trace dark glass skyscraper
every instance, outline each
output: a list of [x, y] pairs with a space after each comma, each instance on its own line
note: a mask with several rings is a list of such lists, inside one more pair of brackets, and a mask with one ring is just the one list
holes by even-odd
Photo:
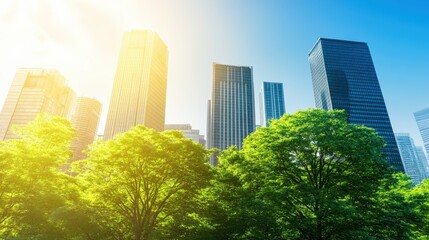
[[267, 126], [270, 119], [279, 119], [285, 112], [285, 105], [283, 87], [283, 83], [269, 82], [263, 82], [263, 85], [261, 89], [259, 94], [260, 102], [260, 124], [263, 126]]
[[[241, 149], [243, 139], [249, 134], [255, 130], [254, 96], [252, 67], [237, 66], [217, 64], [213, 64], [213, 79], [212, 98], [209, 102], [208, 111], [208, 127], [207, 131], [208, 143], [208, 148], [216, 148], [223, 150], [234, 144]], [[211, 164], [217, 165], [217, 159], [214, 155], [211, 160]]]
[[387, 161], [397, 168], [400, 171], [404, 172], [404, 168], [400, 155], [378, 80], [369, 49], [366, 43], [361, 42], [348, 41], [320, 38], [309, 54], [309, 59], [313, 83], [314, 94], [317, 107], [327, 110], [338, 109], [344, 109], [347, 113], [349, 122], [355, 124], [360, 124], [375, 129], [379, 135], [383, 137], [387, 144], [385, 151], [387, 155]]

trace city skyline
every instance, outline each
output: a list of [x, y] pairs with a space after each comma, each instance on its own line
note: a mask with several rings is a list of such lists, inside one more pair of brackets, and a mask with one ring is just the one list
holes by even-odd
[[[227, 5], [226, 1], [207, 2], [187, 1], [179, 4], [172, 1], [161, 1], [157, 3], [128, 1], [124, 4], [107, 1], [104, 5], [97, 1], [53, 1], [36, 2], [14, 1], [0, 3], [0, 29], [8, 33], [3, 39], [0, 78], [0, 103], [3, 103], [16, 70], [21, 67], [57, 68], [68, 80], [70, 85], [78, 94], [99, 99], [105, 107], [100, 122], [99, 133], [104, 130], [111, 89], [113, 82], [122, 33], [131, 29], [153, 29], [164, 39], [170, 51], [169, 77], [167, 95], [166, 123], [189, 123], [206, 133], [206, 101], [211, 95], [211, 63], [216, 62], [254, 66], [254, 92], [258, 91], [264, 78], [284, 83], [286, 91], [287, 112], [292, 113], [299, 109], [315, 107], [312, 93], [310, 72], [306, 58], [308, 50], [319, 37], [328, 37], [369, 42], [386, 103], [395, 132], [410, 132], [418, 145], [423, 145], [412, 113], [429, 106], [424, 89], [429, 88], [424, 71], [426, 65], [424, 45], [429, 39], [426, 29], [429, 20], [426, 3], [414, 4], [362, 1], [362, 3], [333, 1], [329, 5], [312, 1], [301, 4], [289, 2], [283, 3], [276, 1], [266, 4], [249, 1], [245, 3], [238, 1]], [[318, 25], [312, 28], [314, 22], [306, 17], [310, 15], [318, 19]], [[188, 94], [191, 87], [199, 90], [193, 94]], [[218, 36], [231, 36], [226, 40]], [[407, 58], [407, 65], [402, 60]]]

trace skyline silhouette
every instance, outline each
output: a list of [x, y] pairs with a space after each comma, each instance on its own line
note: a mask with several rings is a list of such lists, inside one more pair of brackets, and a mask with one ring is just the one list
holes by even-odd
[[[2, 67], [0, 73], [0, 103], [3, 104], [14, 75], [19, 67], [55, 68], [63, 74], [77, 94], [97, 98], [102, 102], [103, 108], [98, 133], [103, 132], [118, 59], [120, 44], [123, 32], [133, 29], [150, 29], [156, 31], [166, 43], [170, 53], [167, 89], [166, 123], [189, 123], [201, 132], [206, 133], [207, 101], [210, 97], [212, 77], [212, 62], [228, 64], [252, 66], [254, 70], [254, 92], [258, 92], [263, 81], [283, 82], [285, 90], [286, 113], [292, 113], [298, 110], [315, 107], [309, 65], [307, 59], [310, 50], [319, 37], [326, 37], [367, 42], [370, 48], [391, 121], [395, 132], [409, 132], [419, 146], [422, 142], [412, 113], [428, 106], [426, 90], [429, 86], [425, 72], [427, 64], [425, 44], [429, 41], [427, 3], [414, 1], [403, 3], [359, 1], [353, 2], [332, 1], [324, 3], [314, 1], [298, 2], [273, 1], [265, 4], [255, 1], [236, 1], [232, 3], [225, 1], [184, 1], [179, 3], [172, 1], [129, 1], [124, 4], [111, 1], [102, 4], [98, 1], [51, 1], [37, 2], [14, 1], [0, 3], [0, 28], [5, 34], [0, 47]], [[259, 124], [259, 111], [257, 103], [255, 122]]]

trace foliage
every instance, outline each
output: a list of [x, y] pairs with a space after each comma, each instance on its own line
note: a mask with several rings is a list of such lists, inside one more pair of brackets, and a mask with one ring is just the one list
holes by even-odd
[[65, 174], [63, 166], [71, 155], [70, 142], [76, 135], [69, 122], [62, 118], [42, 115], [25, 127], [15, 128], [20, 138], [0, 142], [0, 239], [7, 239], [192, 239], [367, 239], [379, 240], [408, 239], [429, 240], [429, 180], [413, 187], [409, 177], [390, 168], [382, 152], [384, 141], [375, 131], [366, 127], [347, 123], [346, 113], [342, 111], [326, 111], [314, 109], [298, 112], [272, 121], [269, 127], [261, 128], [246, 138], [241, 150], [233, 146], [219, 154], [220, 163], [215, 169], [208, 164], [208, 155], [213, 152], [187, 139], [178, 131], [157, 132], [140, 125], [108, 141], [99, 141], [88, 148], [89, 158], [73, 163], [74, 175]]
[[1, 191], [0, 196], [2, 216], [1, 228], [3, 238], [50, 239], [54, 239], [62, 236], [61, 231], [50, 220], [51, 215], [57, 208], [65, 205], [75, 197], [73, 190], [73, 179], [59, 170], [60, 166], [66, 163], [71, 154], [69, 147], [70, 141], [74, 138], [75, 134], [68, 121], [62, 118], [43, 115], [39, 115], [36, 120], [23, 127], [14, 129], [21, 139], [8, 140], [0, 143], [1, 181]]
[[[390, 175], [390, 171], [382, 153], [384, 142], [373, 129], [358, 125], [348, 124], [346, 113], [342, 111], [326, 111], [315, 109], [295, 113], [291, 115], [284, 115], [281, 119], [272, 121], [269, 127], [259, 129], [245, 139], [242, 150], [230, 149], [220, 156], [219, 176], [228, 176], [229, 181], [222, 183], [227, 186], [220, 188], [224, 193], [214, 192], [216, 205], [222, 209], [233, 210], [228, 216], [234, 215], [237, 201], [228, 198], [240, 194], [239, 199], [243, 200], [250, 196], [250, 205], [243, 205], [246, 212], [241, 216], [253, 216], [248, 212], [255, 213], [265, 205], [269, 211], [259, 217], [272, 217], [270, 227], [277, 226], [277, 230], [271, 229], [277, 238], [290, 239], [368, 239], [371, 233], [367, 228], [371, 222], [366, 212], [379, 194], [379, 187], [386, 176]], [[266, 227], [258, 224], [252, 225], [250, 219], [237, 222], [235, 229], [227, 220], [225, 227], [234, 228], [237, 237], [230, 233], [229, 239], [246, 239], [249, 232], [255, 232], [255, 226], [260, 232]]]
[[417, 219], [421, 221], [416, 222], [416, 226], [414, 232], [416, 239], [423, 240], [429, 240], [429, 179], [424, 179], [420, 184], [413, 188], [408, 196], [410, 197], [409, 202], [413, 204], [418, 215]]
[[92, 205], [96, 208], [108, 212], [109, 222], [117, 223], [124, 238], [147, 239], [161, 234], [158, 226], [174, 221], [175, 215], [192, 206], [193, 196], [206, 185], [210, 174], [210, 167], [207, 162], [209, 152], [200, 145], [184, 138], [179, 131], [167, 131], [160, 133], [142, 126], [138, 126], [125, 133], [117, 136], [112, 140], [106, 142], [100, 141], [93, 145], [89, 152], [89, 158], [79, 163], [81, 173], [78, 177], [86, 183], [86, 192], [90, 194]]
[[421, 217], [417, 211], [418, 201], [414, 200], [411, 194], [412, 188], [412, 181], [408, 176], [402, 173], [397, 173], [392, 175], [387, 176], [382, 180], [376, 195], [372, 200], [371, 204], [365, 209], [369, 222], [367, 230], [372, 237], [376, 239], [413, 239], [417, 236], [412, 231], [419, 228]]

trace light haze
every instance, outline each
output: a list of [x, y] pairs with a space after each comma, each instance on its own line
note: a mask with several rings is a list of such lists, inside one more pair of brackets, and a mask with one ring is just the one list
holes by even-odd
[[[370, 49], [392, 124], [395, 132], [409, 132], [418, 145], [423, 145], [412, 113], [429, 106], [428, 95], [429, 83], [428, 75], [429, 5], [424, 1], [341, 1], [337, 0], [325, 1], [230, 1], [188, 0], [126, 1], [50, 0], [30, 1], [18, 0], [12, 1], [0, 0], [0, 105], [2, 105], [17, 68], [23, 67], [56, 68], [64, 75], [73, 89], [80, 95], [97, 98], [103, 104], [103, 108], [98, 132], [103, 133], [123, 32], [135, 29], [149, 29], [157, 32], [169, 48], [169, 64], [167, 96], [166, 123], [190, 123], [194, 129], [200, 129], [205, 135], [207, 102], [211, 95], [212, 62], [235, 65], [253, 66], [255, 93], [259, 92], [262, 81], [283, 82], [285, 90], [286, 111], [290, 113], [315, 106], [307, 54], [319, 37], [334, 38], [367, 42]], [[256, 116], [257, 124], [260, 116]]]

